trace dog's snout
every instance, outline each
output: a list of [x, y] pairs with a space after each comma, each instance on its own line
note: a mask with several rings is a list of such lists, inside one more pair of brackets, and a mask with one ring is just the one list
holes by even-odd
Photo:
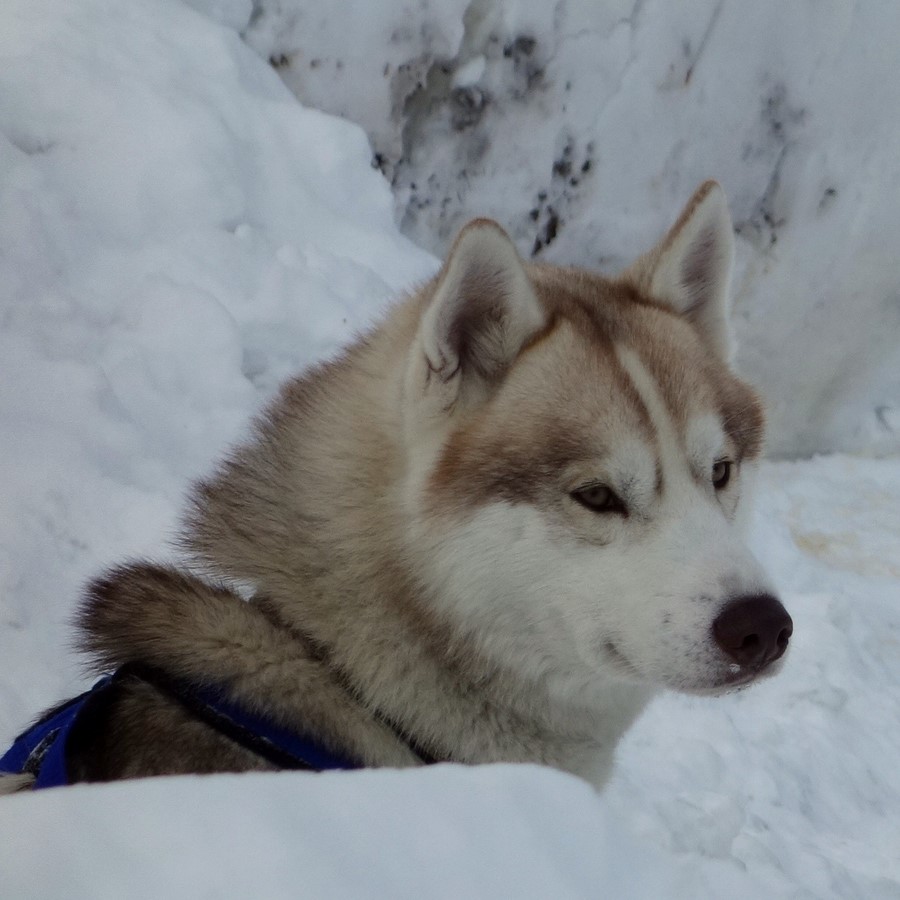
[[712, 627], [714, 638], [721, 649], [739, 665], [761, 668], [782, 656], [787, 648], [793, 629], [792, 619], [778, 599], [768, 594], [739, 597], [727, 604], [715, 620]]

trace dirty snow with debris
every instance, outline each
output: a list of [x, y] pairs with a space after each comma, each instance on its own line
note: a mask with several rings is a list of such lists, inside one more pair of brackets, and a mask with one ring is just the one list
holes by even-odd
[[[300, 106], [275, 73], [236, 34], [252, 4], [163, 0], [5, 0], [0, 15], [0, 743], [4, 745], [39, 709], [87, 685], [70, 645], [69, 621], [85, 578], [130, 554], [165, 557], [188, 481], [208, 469], [284, 376], [332, 351], [378, 314], [396, 293], [435, 270], [435, 260], [398, 233], [388, 184], [370, 167], [371, 148], [359, 127]], [[770, 567], [796, 624], [792, 651], [780, 677], [727, 698], [699, 700], [666, 693], [657, 700], [623, 741], [614, 780], [602, 795], [567, 775], [531, 767], [437, 767], [425, 771], [164, 779], [52, 791], [0, 799], [0, 897], [497, 897], [900, 897], [900, 461], [833, 456], [764, 465], [752, 530], [752, 545]], [[647, 236], [662, 229], [678, 205], [635, 202], [633, 215], [646, 219]], [[827, 230], [817, 251], [826, 259], [834, 252]], [[477, 64], [460, 82], [481, 78]]]
[[[362, 124], [393, 187], [403, 232], [440, 255], [458, 227], [470, 216], [490, 214], [508, 226], [522, 251], [550, 261], [616, 268], [653, 240], [659, 227], [701, 181], [715, 176], [730, 196], [737, 232], [736, 317], [741, 367], [770, 397], [770, 449], [783, 457], [827, 450], [900, 451], [900, 273], [894, 261], [900, 224], [900, 83], [897, 77], [900, 5], [889, 0], [855, 3], [808, 0], [690, 0], [556, 0], [378, 0], [331, 0], [327, 6], [307, 0], [256, 0], [252, 16], [232, 20], [303, 102]], [[204, 7], [221, 9], [221, 0], [193, 0]]]

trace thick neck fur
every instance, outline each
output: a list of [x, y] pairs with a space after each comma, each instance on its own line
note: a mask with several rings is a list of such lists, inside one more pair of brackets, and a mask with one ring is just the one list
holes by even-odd
[[288, 383], [257, 425], [255, 437], [234, 452], [211, 479], [197, 486], [185, 533], [187, 546], [213, 574], [251, 583], [259, 598], [281, 621], [325, 648], [328, 660], [369, 709], [388, 717], [434, 756], [463, 762], [526, 761], [546, 763], [581, 774], [598, 784], [606, 780], [616, 740], [629, 726], [648, 691], [616, 683], [602, 700], [586, 703], [573, 697], [552, 696], [546, 683], [530, 683], [487, 656], [439, 614], [416, 572], [414, 548], [410, 544], [407, 488], [416, 462], [403, 442], [403, 375], [426, 292], [393, 309], [386, 322], [339, 357]]

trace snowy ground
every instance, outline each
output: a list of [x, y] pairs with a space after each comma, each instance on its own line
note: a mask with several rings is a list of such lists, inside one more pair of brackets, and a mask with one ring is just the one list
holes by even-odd
[[[435, 261], [397, 234], [388, 187], [369, 164], [370, 149], [357, 127], [300, 107], [272, 71], [229, 30], [172, 0], [4, 0], [0, 18], [0, 739], [3, 746], [37, 710], [85, 685], [67, 626], [85, 577], [131, 553], [165, 557], [186, 483], [211, 464], [283, 376], [336, 347], [375, 315], [396, 291], [434, 270]], [[429, 771], [175, 779], [48, 792], [0, 801], [0, 897], [247, 896], [386, 897], [900, 897], [900, 459], [825, 458], [764, 466], [752, 542], [773, 573], [796, 624], [789, 664], [778, 678], [723, 700], [662, 696], [625, 739], [615, 779], [601, 797], [573, 778], [528, 767], [438, 768]]]

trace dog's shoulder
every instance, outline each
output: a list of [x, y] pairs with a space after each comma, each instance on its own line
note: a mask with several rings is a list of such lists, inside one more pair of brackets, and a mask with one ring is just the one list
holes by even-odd
[[246, 728], [222, 728], [218, 702], [227, 704], [225, 719], [236, 713], [295, 735], [304, 736], [325, 752], [366, 765], [415, 765], [421, 761], [403, 740], [354, 697], [311, 641], [278, 620], [263, 598], [246, 599], [227, 585], [211, 583], [189, 572], [137, 561], [110, 571], [89, 585], [79, 613], [81, 645], [98, 670], [118, 672], [111, 684], [85, 705], [70, 741], [70, 769], [73, 780], [102, 780], [149, 775], [279, 768], [260, 748], [239, 738]]

